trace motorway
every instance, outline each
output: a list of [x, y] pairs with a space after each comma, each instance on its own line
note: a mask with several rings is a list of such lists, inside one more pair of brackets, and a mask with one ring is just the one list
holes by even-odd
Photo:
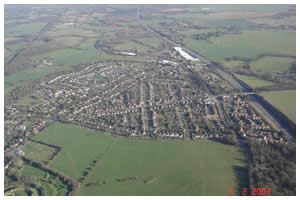
[[[147, 30], [163, 40], [173, 47], [177, 46], [180, 47], [186, 52], [203, 62], [209, 65], [211, 70], [212, 70], [225, 80], [229, 81], [231, 85], [241, 93], [248, 93], [255, 94], [247, 88], [240, 83], [232, 74], [226, 71], [219, 66], [213, 63], [198, 53], [184, 46], [173, 41], [165, 36], [164, 36], [154, 29], [143, 22], [143, 18], [140, 14], [140, 6], [137, 10], [137, 17], [138, 19], [145, 28]], [[278, 118], [275, 118], [271, 112], [267, 109], [258, 101], [256, 101], [252, 99], [253, 100], [249, 100], [252, 106], [264, 116], [272, 125], [275, 129], [280, 130], [286, 134], [287, 135], [291, 137], [291, 139], [295, 141], [295, 133], [294, 133], [290, 131], [291, 129], [285, 126], [282, 121]]]

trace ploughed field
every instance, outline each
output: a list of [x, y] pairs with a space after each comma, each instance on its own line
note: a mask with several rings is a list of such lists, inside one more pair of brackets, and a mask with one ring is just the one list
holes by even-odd
[[[235, 147], [214, 142], [209, 140], [197, 141], [185, 140], [181, 141], [175, 140], [157, 140], [128, 138], [106, 134], [73, 125], [67, 125], [59, 123], [55, 123], [33, 138], [36, 140], [61, 147], [62, 149], [53, 160], [49, 161], [47, 166], [52, 169], [56, 170], [78, 182], [79, 186], [75, 193], [77, 195], [227, 195], [227, 191], [229, 187], [235, 187], [236, 191], [240, 191], [240, 187], [247, 186], [247, 173], [245, 159], [239, 149]], [[31, 159], [34, 152], [28, 152], [28, 149], [37, 147], [29, 147], [34, 144], [32, 142], [25, 145], [25, 156], [30, 155]], [[40, 151], [34, 151], [38, 155]], [[45, 146], [46, 149], [50, 147]]]

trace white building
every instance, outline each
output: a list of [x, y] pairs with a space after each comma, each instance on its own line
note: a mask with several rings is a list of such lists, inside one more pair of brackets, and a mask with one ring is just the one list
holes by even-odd
[[192, 56], [187, 53], [180, 47], [174, 47], [174, 49], [178, 52], [179, 52], [180, 55], [187, 60], [194, 61], [199, 61], [199, 59], [197, 58], [192, 57]]

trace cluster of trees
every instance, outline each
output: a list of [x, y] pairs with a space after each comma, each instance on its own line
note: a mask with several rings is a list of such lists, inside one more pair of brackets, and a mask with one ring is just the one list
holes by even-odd
[[238, 145], [238, 139], [236, 135], [233, 131], [229, 131], [224, 137], [220, 138], [216, 138], [212, 139], [214, 140], [221, 143], [231, 145]]
[[241, 33], [240, 30], [236, 29], [233, 27], [231, 28], [233, 29], [229, 29], [224, 31], [217, 31], [217, 30], [214, 32], [210, 32], [198, 34], [192, 35], [192, 38], [196, 40], [208, 40], [212, 37], [219, 37], [229, 34], [239, 34]]
[[[15, 157], [11, 160], [11, 164], [9, 168], [5, 171], [5, 174], [7, 178], [5, 178], [5, 184], [6, 188], [18, 184], [20, 184], [28, 186], [25, 190], [25, 191], [29, 196], [33, 194], [33, 190], [36, 190], [37, 194], [40, 196], [48, 195], [46, 189], [41, 185], [40, 185], [39, 181], [36, 177], [30, 176], [23, 176], [21, 172], [23, 167], [24, 167], [24, 161], [29, 164], [30, 164], [35, 167], [37, 167], [44, 171], [49, 172], [49, 169], [46, 169], [43, 164], [33, 162], [25, 158]], [[72, 195], [74, 191], [78, 184], [73, 181], [63, 177], [62, 175], [57, 172], [53, 171], [50, 171], [52, 172], [48, 174], [54, 175], [55, 179], [62, 181], [63, 183], [67, 185], [69, 192], [67, 194]], [[54, 180], [50, 179], [49, 178], [49, 183], [52, 184]]]
[[[96, 168], [96, 165], [98, 161], [97, 159], [93, 160], [89, 165], [89, 167], [88, 167], [82, 172], [82, 176], [77, 180], [80, 182], [84, 182], [84, 181], [93, 169], [95, 166]], [[101, 159], [102, 157], [102, 155], [97, 155], [99, 156], [98, 159]]]
[[291, 64], [290, 71], [292, 73], [296, 73], [296, 62], [295, 62]]
[[6, 95], [5, 96], [5, 103], [11, 103], [19, 100], [23, 97], [29, 94], [32, 94], [33, 91], [37, 89], [38, 83], [37, 81], [32, 81], [25, 84], [24, 84], [17, 86], [11, 91]]
[[296, 148], [295, 144], [268, 144], [260, 143], [252, 141], [250, 144], [250, 152], [252, 156], [252, 161], [249, 167], [249, 182], [251, 188], [256, 187], [269, 187], [273, 189], [271, 195], [296, 195]]
[[21, 170], [23, 167], [23, 163], [22, 159], [21, 159], [18, 157], [15, 157], [11, 158], [11, 163], [10, 167], [5, 170], [5, 175], [9, 178], [7, 179], [13, 182], [15, 182], [20, 181], [21, 175]]
[[[265, 80], [271, 81], [277, 83], [285, 83], [283, 84], [289, 83], [293, 80], [295, 80], [295, 76], [296, 75], [292, 74], [296, 72], [296, 64], [294, 61], [290, 66], [290, 68], [288, 72], [283, 74], [271, 72], [264, 72], [253, 70], [251, 68], [251, 63], [256, 61], [265, 57], [271, 57], [286, 58], [290, 58], [294, 59], [295, 57], [294, 56], [290, 56], [278, 54], [261, 54], [254, 58], [245, 58], [238, 56], [234, 56], [225, 58], [226, 61], [241, 61], [242, 63], [240, 67], [236, 69], [231, 69], [231, 71], [233, 71], [238, 74], [244, 75], [251, 76]], [[277, 86], [281, 87], [280, 85]]]
[[75, 190], [78, 188], [78, 183], [71, 179], [65, 176], [59, 172], [55, 170], [51, 169], [51, 170], [42, 163], [36, 162], [35, 162], [24, 157], [22, 157], [23, 161], [32, 166], [40, 169], [48, 173], [48, 174], [53, 176], [61, 181], [61, 182], [67, 186], [68, 191], [68, 195], [70, 196], [74, 195]]

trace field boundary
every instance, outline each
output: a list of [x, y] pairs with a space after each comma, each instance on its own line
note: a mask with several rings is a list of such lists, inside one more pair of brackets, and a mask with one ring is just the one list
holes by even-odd
[[52, 169], [53, 168], [48, 168], [48, 167], [39, 162], [37, 162], [25, 157], [26, 156], [21, 156], [21, 159], [27, 164], [31, 165], [31, 166], [39, 169], [55, 177], [58, 177], [60, 181], [66, 185], [67, 187], [68, 192], [67, 193], [68, 196], [73, 196], [74, 194], [74, 193], [78, 187], [78, 183], [74, 181], [74, 180], [67, 176], [62, 174], [61, 173], [57, 171]]
[[56, 145], [50, 144], [40, 141], [32, 139], [29, 139], [30, 142], [31, 140], [31, 142], [47, 146], [56, 150], [50, 155], [45, 164], [49, 164], [49, 160], [50, 161], [54, 160], [57, 156], [63, 149], [62, 147]]
[[274, 117], [278, 118], [281, 123], [288, 131], [292, 133], [292, 134], [289, 135], [294, 139], [292, 140], [296, 140], [296, 124], [293, 122], [284, 114], [263, 97], [259, 95], [256, 94], [252, 96], [254, 99], [254, 100], [259, 102], [268, 110], [274, 115]]

